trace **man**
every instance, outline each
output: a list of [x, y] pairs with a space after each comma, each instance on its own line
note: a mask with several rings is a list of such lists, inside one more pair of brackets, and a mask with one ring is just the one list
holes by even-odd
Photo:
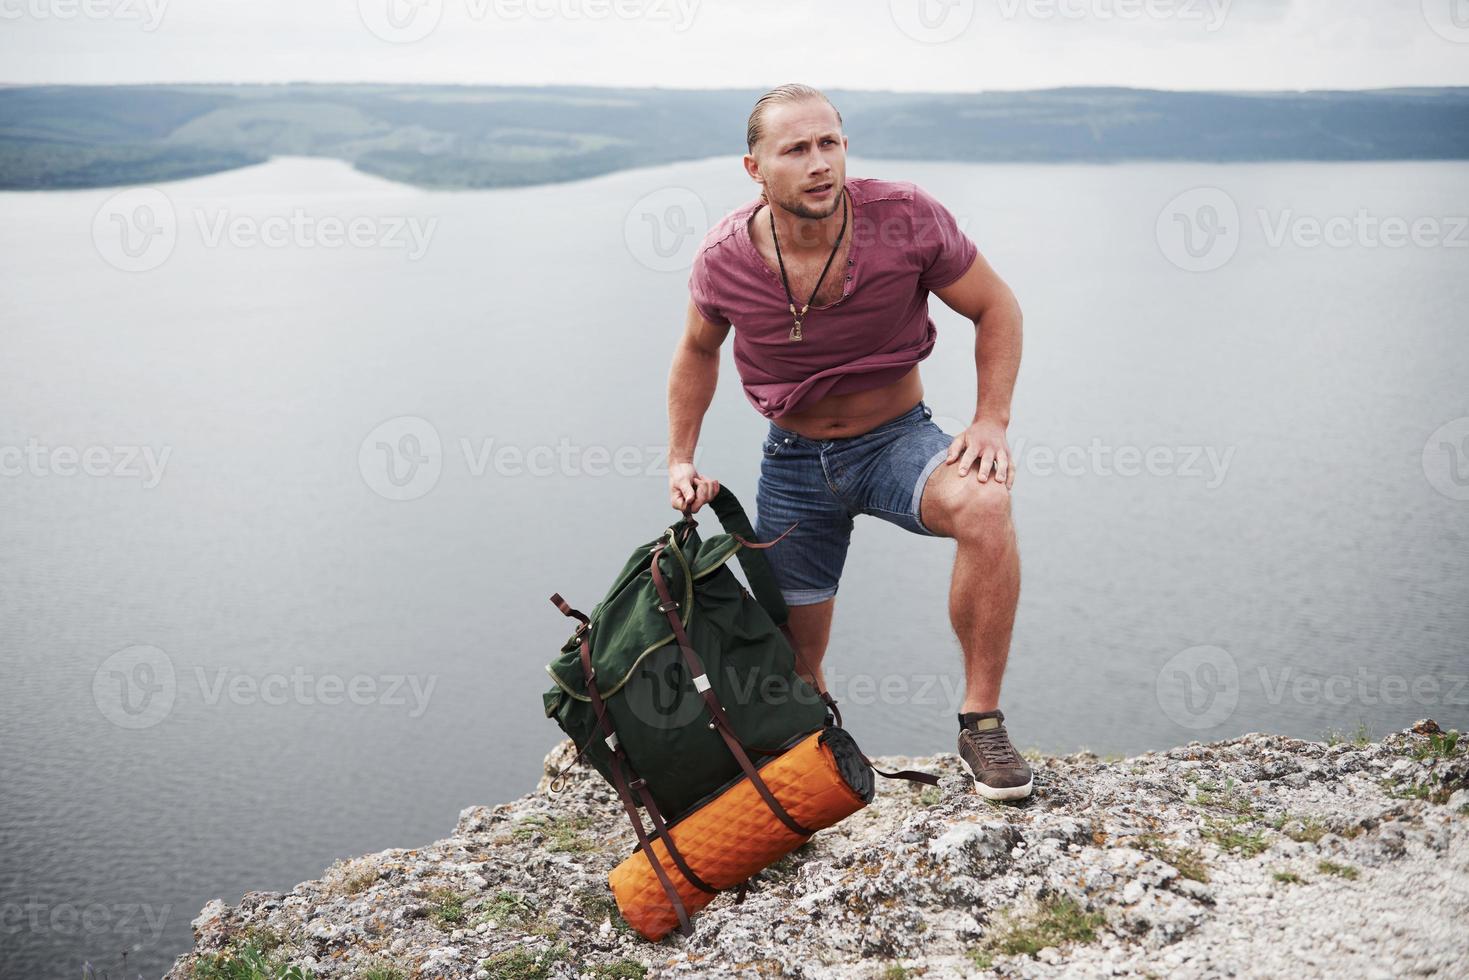
[[[720, 490], [718, 481], [698, 474], [692, 462], [701, 424], [717, 385], [720, 347], [733, 325], [735, 361], [748, 399], [769, 420], [757, 496], [757, 536], [766, 542], [797, 525], [766, 553], [790, 609], [789, 628], [819, 682], [854, 515], [869, 514], [923, 535], [953, 538], [958, 542], [949, 598], [949, 617], [965, 654], [966, 694], [960, 715], [959, 749], [982, 796], [1004, 800], [1025, 798], [1032, 790], [1032, 773], [1009, 739], [998, 704], [1018, 596], [1020, 560], [1009, 508], [1014, 472], [1005, 436], [1020, 357], [1022, 318], [1016, 299], [942, 205], [913, 183], [846, 177], [847, 144], [840, 115], [820, 91], [803, 85], [783, 85], [760, 98], [749, 118], [744, 167], [761, 189], [760, 197], [725, 217], [704, 239], [693, 262], [686, 328], [674, 355], [669, 382], [671, 505], [696, 511]], [[936, 331], [926, 307], [929, 291], [976, 324], [977, 405], [972, 424], [952, 438], [931, 421], [916, 363], [931, 353]]]

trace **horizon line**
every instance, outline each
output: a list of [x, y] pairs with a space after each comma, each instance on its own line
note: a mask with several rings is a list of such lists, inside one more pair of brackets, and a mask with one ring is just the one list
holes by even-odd
[[[761, 92], [763, 87], [634, 85], [549, 83], [339, 80], [332, 81], [298, 79], [273, 81], [220, 80], [93, 82], [0, 81], [0, 89], [37, 88], [127, 88], [196, 86], [229, 87], [360, 86], [418, 88], [481, 88], [567, 90], [702, 92]], [[1461, 85], [1395, 85], [1353, 88], [1173, 88], [1112, 84], [1061, 85], [1044, 87], [963, 89], [896, 89], [829, 87], [822, 91], [849, 93], [918, 96], [980, 95], [1102, 90], [1188, 94], [1248, 95], [1333, 93], [1446, 92], [1469, 91], [1468, 83]]]

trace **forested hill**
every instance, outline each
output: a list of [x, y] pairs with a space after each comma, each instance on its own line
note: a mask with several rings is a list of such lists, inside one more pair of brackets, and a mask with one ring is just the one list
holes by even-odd
[[[759, 91], [653, 89], [299, 84], [0, 88], [0, 187], [12, 189], [72, 188], [150, 182], [220, 171], [284, 154], [338, 157], [369, 173], [428, 187], [497, 187], [576, 179], [624, 168], [744, 152], [745, 119]], [[1190, 93], [1111, 88], [1075, 89], [966, 94], [829, 91], [843, 115], [853, 154], [869, 157], [983, 162], [1042, 161], [1202, 160], [1207, 161], [1469, 159], [1469, 88], [1289, 93]]]

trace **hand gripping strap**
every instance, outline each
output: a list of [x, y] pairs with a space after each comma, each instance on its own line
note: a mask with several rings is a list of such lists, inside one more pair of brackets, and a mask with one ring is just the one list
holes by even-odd
[[[754, 597], [777, 625], [783, 625], [788, 619], [788, 608], [782, 596], [773, 572], [761, 551], [772, 546], [792, 530], [796, 523], [771, 542], [758, 542], [749, 520], [738, 500], [726, 486], [721, 485], [720, 492], [709, 501], [724, 530], [740, 541], [742, 546], [737, 557]], [[693, 522], [692, 510], [684, 509], [685, 521]]]

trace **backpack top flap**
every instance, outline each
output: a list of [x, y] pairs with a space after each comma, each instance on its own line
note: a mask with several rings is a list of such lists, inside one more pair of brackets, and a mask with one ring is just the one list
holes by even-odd
[[[605, 699], [619, 690], [644, 655], [671, 641], [672, 632], [666, 615], [657, 608], [660, 601], [650, 570], [652, 548], [664, 539], [669, 542], [659, 555], [659, 567], [679, 605], [679, 616], [687, 629], [693, 610], [693, 576], [689, 554], [696, 558], [702, 549], [696, 534], [691, 533], [681, 546], [670, 534], [672, 527], [661, 538], [641, 546], [632, 554], [609, 594], [594, 608], [589, 617], [591, 656], [599, 691]], [[580, 654], [580, 629], [563, 644], [560, 655], [545, 667], [558, 688], [580, 701], [589, 701]]]
[[[650, 570], [652, 548], [664, 540], [668, 543], [659, 556], [660, 569], [680, 606], [680, 617], [686, 629], [694, 610], [693, 591], [697, 581], [720, 570], [731, 558], [738, 557], [756, 599], [777, 624], [784, 623], [787, 611], [763, 554], [744, 547], [742, 541], [754, 539], [754, 533], [740, 503], [726, 486], [709, 502], [726, 532], [702, 541], [695, 529], [698, 523], [689, 517], [667, 528], [659, 538], [639, 546], [629, 558], [608, 594], [590, 613], [591, 656], [603, 698], [615, 695], [644, 656], [673, 640], [666, 614], [658, 610], [659, 598]], [[557, 687], [579, 701], [589, 701], [579, 653], [579, 630], [563, 644], [560, 655], [546, 667]], [[559, 698], [549, 691], [544, 701], [549, 718]]]

